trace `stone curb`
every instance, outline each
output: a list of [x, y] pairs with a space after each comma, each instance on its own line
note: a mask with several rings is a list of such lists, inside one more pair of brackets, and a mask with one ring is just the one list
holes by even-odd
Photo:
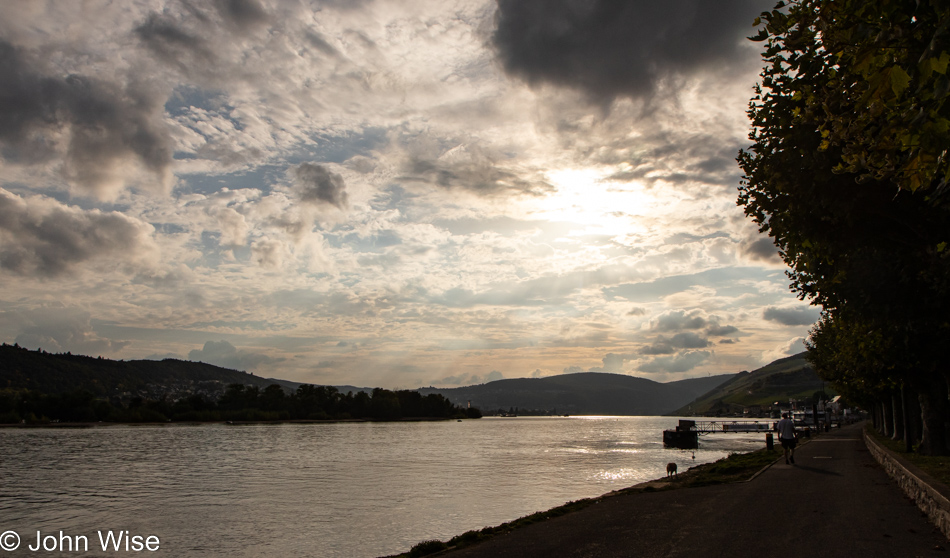
[[898, 484], [906, 495], [911, 498], [937, 528], [950, 540], [950, 489], [900, 456], [883, 447], [864, 430], [863, 435], [865, 443], [869, 450], [876, 460]]

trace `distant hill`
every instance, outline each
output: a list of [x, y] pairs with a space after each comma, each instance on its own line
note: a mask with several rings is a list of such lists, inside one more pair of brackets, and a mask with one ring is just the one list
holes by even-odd
[[[52, 354], [4, 344], [0, 346], [0, 388], [27, 389], [49, 394], [61, 393], [84, 389], [99, 397], [132, 396], [157, 399], [164, 395], [173, 399], [198, 392], [211, 397], [219, 396], [230, 383], [262, 387], [276, 383], [289, 392], [294, 391], [302, 384], [285, 380], [266, 378], [209, 364], [174, 359], [121, 361], [70, 354]], [[358, 388], [351, 386], [338, 386], [341, 393], [372, 390], [369, 388]]]
[[560, 375], [534, 379], [525, 378], [500, 380], [479, 385], [456, 388], [421, 388], [419, 392], [441, 394], [456, 404], [464, 406], [469, 401], [485, 413], [500, 409], [507, 410], [514, 407], [525, 410], [556, 410], [559, 414], [608, 415], [662, 415], [674, 410], [732, 378], [734, 374], [728, 374], [662, 383], [627, 375], [590, 372]]
[[670, 415], [680, 415], [727, 414], [748, 406], [759, 405], [766, 406], [778, 401], [786, 402], [790, 399], [801, 399], [808, 398], [824, 387], [825, 393], [832, 394], [831, 386], [825, 385], [805, 358], [805, 352], [778, 360], [751, 372], [741, 372], [722, 384], [692, 401], [677, 408]]
[[[462, 407], [469, 403], [487, 412], [510, 409], [556, 411], [561, 414], [644, 415], [678, 415], [729, 413], [748, 405], [767, 405], [774, 401], [808, 397], [822, 388], [822, 383], [805, 359], [804, 353], [770, 363], [756, 371], [696, 378], [664, 383], [620, 374], [592, 373], [568, 374], [535, 379], [506, 379], [479, 385], [455, 388], [420, 388], [421, 394], [438, 393]], [[53, 394], [85, 389], [99, 397], [160, 399], [164, 396], [173, 400], [197, 393], [216, 399], [228, 385], [235, 383], [263, 388], [276, 382], [288, 392], [295, 391], [301, 383], [257, 376], [204, 363], [172, 359], [119, 361], [68, 354], [51, 354], [3, 344], [0, 348], [0, 388], [27, 389]], [[342, 393], [373, 390], [348, 386], [335, 386]]]

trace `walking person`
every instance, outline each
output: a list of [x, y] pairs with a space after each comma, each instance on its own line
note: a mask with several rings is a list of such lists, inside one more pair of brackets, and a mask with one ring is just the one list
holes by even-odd
[[796, 435], [793, 421], [789, 417], [789, 413], [782, 413], [782, 419], [776, 425], [776, 427], [783, 450], [786, 464], [790, 463], [794, 464], [794, 450], [797, 443]]

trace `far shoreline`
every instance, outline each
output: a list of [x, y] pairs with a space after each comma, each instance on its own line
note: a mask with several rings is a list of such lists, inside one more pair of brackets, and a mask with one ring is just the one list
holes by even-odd
[[28, 423], [10, 423], [0, 424], [0, 428], [22, 428], [26, 429], [35, 428], [74, 428], [78, 429], [117, 426], [169, 426], [174, 425], [191, 426], [212, 425], [216, 424], [230, 426], [266, 425], [289, 424], [322, 424], [345, 423], [385, 423], [408, 422], [443, 422], [477, 420], [472, 418], [438, 417], [408, 417], [396, 419], [381, 419], [361, 418], [339, 419], [292, 419], [268, 421], [242, 421], [236, 420], [194, 421], [110, 422], [101, 421], [91, 422]]

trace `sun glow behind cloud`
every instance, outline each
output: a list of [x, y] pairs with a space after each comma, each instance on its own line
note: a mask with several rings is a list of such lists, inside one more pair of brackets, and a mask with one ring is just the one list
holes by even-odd
[[583, 229], [572, 231], [572, 235], [602, 234], [614, 237], [642, 234], [647, 228], [637, 222], [641, 219], [647, 219], [658, 214], [658, 209], [662, 203], [661, 192], [651, 192], [636, 182], [623, 183], [609, 180], [616, 171], [612, 169], [584, 168], [552, 171], [546, 174], [548, 180], [555, 188], [555, 192], [537, 201], [531, 200], [524, 202], [528, 215], [550, 221], [564, 221], [584, 225]]

